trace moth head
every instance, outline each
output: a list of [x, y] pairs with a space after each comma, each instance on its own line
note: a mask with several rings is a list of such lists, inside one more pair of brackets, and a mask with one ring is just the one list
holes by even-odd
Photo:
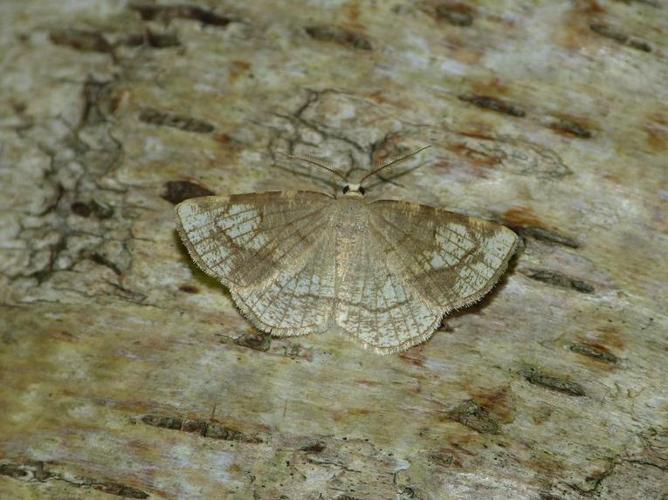
[[354, 197], [363, 197], [366, 192], [365, 188], [358, 184], [348, 184], [343, 187], [342, 191], [345, 196]]
[[377, 168], [368, 173], [357, 183], [348, 183], [347, 179], [342, 174], [328, 166], [320, 163], [319, 162], [307, 157], [300, 157], [292, 155], [286, 155], [286, 157], [306, 162], [323, 169], [333, 174], [342, 179], [346, 183], [342, 189], [343, 195], [349, 197], [363, 197], [367, 191], [363, 186], [365, 180], [377, 174], [384, 169], [392, 166], [409, 158], [430, 147], [430, 145], [427, 145], [419, 149], [396, 159]]

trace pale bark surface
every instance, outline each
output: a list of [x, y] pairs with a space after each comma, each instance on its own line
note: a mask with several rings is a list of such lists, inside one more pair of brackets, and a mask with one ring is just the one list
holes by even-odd
[[[5, 498], [345, 498], [665, 498], [668, 494], [667, 289], [668, 5], [660, 0], [610, 1], [237, 2], [153, 3], [3, 0], [0, 4], [0, 497]], [[406, 176], [376, 186], [375, 196], [415, 201], [505, 223], [524, 237], [524, 245], [501, 284], [481, 304], [456, 314], [426, 343], [399, 355], [378, 356], [335, 332], [287, 339], [264, 338], [235, 309], [227, 291], [195, 269], [176, 236], [173, 203], [191, 195], [289, 189], [332, 190], [330, 177], [281, 158], [278, 153], [316, 154], [358, 177], [374, 162], [428, 142], [432, 161]]]

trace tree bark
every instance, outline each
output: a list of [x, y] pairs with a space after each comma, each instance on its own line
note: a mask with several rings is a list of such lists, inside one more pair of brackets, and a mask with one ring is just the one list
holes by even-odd
[[[664, 498], [668, 495], [667, 224], [668, 67], [666, 63], [668, 6], [661, 0], [340, 2], [126, 2], [107, 0], [60, 2], [5, 0], [1, 4], [0, 149], [0, 495], [4, 498], [381, 498]], [[334, 190], [336, 178], [280, 154], [314, 155], [356, 180], [373, 165], [427, 143], [433, 146], [418, 159], [383, 174], [369, 192], [373, 197], [411, 200], [501, 222], [516, 230], [524, 242], [503, 282], [481, 303], [449, 317], [430, 340], [401, 354], [378, 356], [334, 331], [318, 336], [273, 339], [259, 332], [236, 310], [227, 291], [195, 268], [176, 237], [173, 204], [191, 196], [291, 189]]]

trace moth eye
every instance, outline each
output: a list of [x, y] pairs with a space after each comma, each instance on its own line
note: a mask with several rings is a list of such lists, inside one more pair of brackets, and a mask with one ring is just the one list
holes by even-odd
[[358, 190], [360, 194], [364, 195], [366, 191], [361, 185]]
[[347, 186], [344, 186], [343, 191], [344, 194], [348, 192], [349, 190], [349, 186], [345, 185]]

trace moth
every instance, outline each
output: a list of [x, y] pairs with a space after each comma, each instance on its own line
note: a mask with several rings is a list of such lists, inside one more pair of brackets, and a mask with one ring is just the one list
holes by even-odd
[[259, 329], [276, 336], [295, 336], [323, 332], [336, 325], [367, 347], [381, 354], [403, 351], [429, 338], [449, 312], [474, 303], [487, 294], [505, 271], [518, 243], [518, 235], [504, 226], [429, 206], [397, 200], [367, 201], [364, 181], [373, 175], [419, 152], [423, 148], [372, 171], [353, 185], [337, 172], [312, 160], [301, 158], [339, 176], [344, 182], [336, 195], [309, 191], [283, 191], [199, 197], [186, 200], [176, 206], [178, 232], [191, 257], [201, 270], [226, 286], [239, 310]]

